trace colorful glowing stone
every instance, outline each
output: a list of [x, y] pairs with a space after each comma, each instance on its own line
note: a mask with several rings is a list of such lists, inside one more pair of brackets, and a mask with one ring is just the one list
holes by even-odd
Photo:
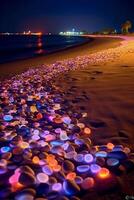
[[13, 116], [9, 115], [6, 115], [3, 117], [4, 121], [10, 122], [8, 121], [11, 121], [13, 118]]
[[75, 177], [75, 181], [77, 184], [81, 184], [83, 182], [83, 178], [81, 176], [77, 176]]
[[104, 177], [104, 179], [109, 177], [110, 173], [108, 169], [106, 168], [101, 168], [98, 174], [98, 178], [99, 177], [103, 179]]
[[88, 177], [84, 179], [81, 185], [82, 188], [86, 190], [91, 189], [89, 188], [93, 188], [95, 183], [93, 178], [89, 177]]
[[8, 146], [4, 146], [6, 147], [1, 147], [1, 152], [4, 153], [8, 152], [12, 149]]
[[60, 172], [61, 170], [61, 166], [59, 165], [57, 165], [53, 167], [53, 171], [56, 172]]
[[31, 139], [35, 141], [37, 141], [41, 138], [37, 135], [33, 135]]
[[64, 141], [69, 139], [66, 133], [66, 131], [61, 131], [60, 135], [60, 139]]
[[113, 149], [115, 145], [111, 144], [113, 143], [108, 143], [107, 146], [108, 149], [111, 150]]
[[33, 163], [35, 164], [39, 164], [40, 159], [39, 158], [38, 156], [34, 156], [32, 160]]
[[81, 166], [77, 166], [77, 171], [81, 173], [88, 172], [90, 168], [89, 165], [79, 165]]
[[21, 148], [24, 149], [29, 148], [29, 143], [25, 142], [21, 142], [20, 145]]
[[80, 193], [80, 187], [73, 181], [69, 180], [65, 180], [63, 183], [63, 188], [67, 196], [68, 195], [74, 195], [78, 193], [79, 191]]
[[76, 173], [75, 172], [71, 172], [67, 174], [66, 179], [73, 180], [76, 178]]
[[85, 128], [85, 124], [83, 123], [77, 123], [77, 127], [78, 125], [81, 129]]
[[69, 125], [71, 122], [71, 121], [70, 117], [66, 116], [65, 116], [63, 117], [62, 118], [62, 119], [64, 123]]
[[91, 129], [86, 127], [85, 129], [84, 127], [84, 133], [90, 135], [91, 133]]
[[37, 177], [37, 180], [41, 183], [47, 183], [49, 179], [48, 175], [44, 173], [38, 173], [36, 177]]
[[84, 158], [84, 155], [82, 154], [77, 154], [74, 158], [75, 161], [79, 162], [83, 162]]
[[54, 191], [58, 191], [58, 192], [62, 190], [62, 184], [60, 183], [54, 183], [52, 186], [52, 190]]
[[30, 107], [31, 112], [33, 113], [38, 112], [38, 111], [35, 105], [34, 105]]
[[48, 142], [56, 139], [55, 135], [53, 135], [49, 134], [49, 135], [44, 136], [45, 140]]
[[114, 158], [111, 158], [107, 159], [107, 165], [110, 166], [117, 166], [119, 164], [119, 160]]
[[100, 151], [95, 154], [96, 157], [100, 157], [104, 158], [107, 157], [107, 152], [103, 151]]
[[91, 154], [88, 154], [84, 155], [84, 160], [86, 163], [90, 163], [93, 162], [93, 158], [94, 159], [92, 155]]
[[98, 173], [100, 171], [101, 167], [99, 165], [95, 164], [91, 164], [90, 169], [92, 173]]
[[44, 165], [46, 166], [42, 167], [42, 171], [46, 174], [50, 176], [51, 175], [53, 174], [53, 170], [48, 166], [50, 165]]
[[18, 183], [19, 178], [20, 176], [20, 172], [18, 171], [16, 171], [15, 174], [12, 175], [9, 179], [9, 183], [11, 184]]

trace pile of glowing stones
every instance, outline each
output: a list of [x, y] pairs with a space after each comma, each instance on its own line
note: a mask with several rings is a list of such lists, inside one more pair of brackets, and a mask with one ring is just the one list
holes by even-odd
[[[0, 82], [0, 140], [0, 184], [4, 186], [0, 188], [0, 199], [16, 199], [14, 200], [43, 198], [48, 199], [59, 199], [66, 196], [66, 199], [70, 199], [72, 195], [78, 196], [81, 195], [83, 190], [88, 192], [90, 189], [95, 190], [96, 186], [96, 180], [99, 179], [103, 184], [104, 179], [110, 179], [115, 171], [120, 169], [120, 166], [127, 161], [128, 161], [131, 153], [129, 148], [109, 143], [102, 146], [93, 146], [90, 136], [92, 132], [91, 128], [83, 121], [87, 117], [87, 113], [73, 112], [69, 106], [69, 104], [64, 103], [64, 96], [60, 88], [56, 87], [51, 80], [55, 77], [62, 73], [84, 67], [89, 63], [96, 63], [95, 59], [91, 56], [78, 57], [75, 59], [65, 60], [61, 62], [57, 62], [49, 66], [41, 66], [41, 67], [29, 70], [8, 80]], [[96, 58], [101, 59], [101, 57], [98, 53]], [[4, 188], [8, 188], [5, 193]]]

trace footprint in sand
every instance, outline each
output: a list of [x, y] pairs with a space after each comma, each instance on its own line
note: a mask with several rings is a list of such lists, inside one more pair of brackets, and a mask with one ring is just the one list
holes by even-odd
[[91, 126], [91, 127], [96, 128], [102, 128], [107, 126], [106, 123], [100, 120], [90, 120], [89, 123]]
[[121, 129], [118, 133], [120, 137], [125, 138], [129, 139], [127, 138], [129, 138], [129, 133], [125, 132], [127, 131], [122, 130]]

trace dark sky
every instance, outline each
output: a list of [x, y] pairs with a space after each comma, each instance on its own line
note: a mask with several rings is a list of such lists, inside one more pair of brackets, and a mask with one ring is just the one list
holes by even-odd
[[12, 32], [28, 30], [35, 31], [52, 32], [56, 32], [70, 30], [73, 28], [79, 30], [96, 31], [105, 28], [113, 27], [119, 29], [120, 25], [126, 20], [131, 20], [134, 24], [134, 0], [0, 0], [0, 32], [4, 32], [7, 31]]

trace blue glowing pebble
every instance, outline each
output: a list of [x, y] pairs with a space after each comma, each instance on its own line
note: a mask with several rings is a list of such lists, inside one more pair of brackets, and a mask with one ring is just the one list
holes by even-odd
[[110, 166], [118, 166], [119, 164], [119, 160], [115, 158], [111, 158], [107, 159], [107, 165]]
[[30, 200], [34, 200], [34, 196], [33, 195], [28, 193], [27, 194], [23, 193], [25, 194], [21, 193], [19, 194], [15, 197], [15, 200], [27, 200], [25, 199]]
[[3, 117], [4, 121], [10, 122], [13, 118], [14, 117], [10, 115], [6, 115]]
[[4, 146], [6, 147], [2, 147], [1, 150], [2, 153], [6, 153], [10, 151], [12, 149], [8, 146]]
[[86, 163], [90, 163], [93, 162], [93, 158], [94, 159], [92, 155], [91, 154], [88, 154], [84, 155], [84, 160]]
[[101, 167], [99, 165], [95, 164], [91, 164], [90, 169], [92, 173], [98, 173], [100, 171]]
[[53, 174], [53, 170], [47, 165], [45, 165], [42, 169], [43, 172], [48, 175], [52, 175]]
[[63, 182], [63, 187], [65, 194], [71, 196], [69, 195], [74, 195], [80, 192], [80, 187], [74, 182], [76, 181], [66, 180]]
[[75, 177], [75, 181], [77, 184], [81, 184], [83, 182], [83, 178], [81, 176], [77, 176]]
[[77, 166], [77, 171], [81, 173], [85, 173], [83, 172], [87, 173], [85, 172], [89, 171], [90, 168], [89, 165], [79, 165], [81, 166]]
[[107, 156], [107, 152], [104, 151], [100, 151], [96, 153], [95, 156], [98, 157], [106, 158]]
[[121, 160], [123, 160], [127, 159], [127, 155], [122, 151], [117, 151], [113, 152], [109, 152], [107, 157], [109, 158], [113, 158]]
[[49, 143], [53, 146], [60, 146], [64, 144], [64, 142], [60, 140], [55, 140]]

